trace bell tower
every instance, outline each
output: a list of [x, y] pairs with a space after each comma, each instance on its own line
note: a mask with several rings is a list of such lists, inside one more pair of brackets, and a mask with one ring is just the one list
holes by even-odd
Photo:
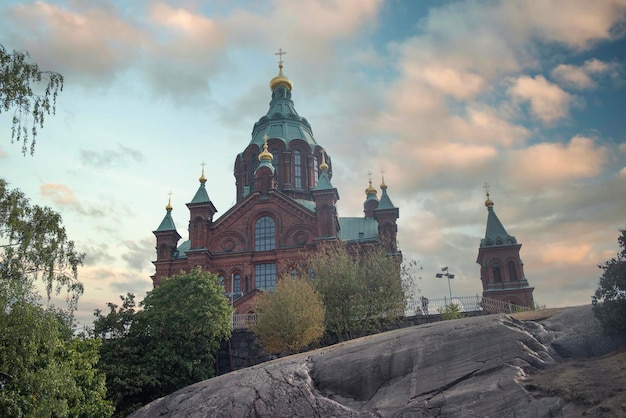
[[494, 203], [490, 198], [489, 192], [487, 190], [485, 205], [488, 212], [485, 236], [481, 241], [476, 262], [480, 265], [480, 271], [484, 297], [512, 303], [517, 305], [529, 307], [534, 306], [533, 293], [534, 288], [530, 287], [524, 273], [523, 263], [520, 257], [521, 244], [519, 244], [514, 236], [508, 234], [493, 209]]

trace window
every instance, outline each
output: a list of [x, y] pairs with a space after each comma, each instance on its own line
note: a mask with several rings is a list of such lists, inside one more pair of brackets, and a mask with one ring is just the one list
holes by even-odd
[[250, 191], [254, 191], [255, 187], [254, 174], [257, 168], [259, 163], [258, 159], [258, 155], [256, 153], [252, 153], [254, 154], [251, 154], [251, 161], [250, 168], [251, 166], [250, 177], [249, 185], [250, 187]]
[[268, 216], [263, 216], [256, 221], [255, 228], [255, 251], [266, 251], [275, 249], [275, 226], [274, 222], [272, 218]]
[[276, 264], [256, 264], [255, 267], [255, 286], [257, 289], [266, 290], [274, 289], [276, 285]]
[[294, 153], [294, 172], [295, 184], [295, 188], [301, 189], [302, 187], [302, 162], [301, 155], [300, 151], [296, 150]]
[[274, 177], [276, 184], [278, 184], [279, 178], [279, 150], [275, 148], [271, 151], [273, 157], [272, 164], [272, 165], [274, 169]]
[[233, 273], [233, 292], [241, 292], [241, 276], [239, 273], [235, 273], [234, 275]]
[[510, 261], [506, 264], [508, 264], [509, 278], [509, 280], [513, 281], [517, 281], [518, 279], [517, 271], [515, 263], [512, 261]]
[[502, 273], [499, 264], [494, 264], [492, 268], [494, 280], [496, 282], [502, 282]]
[[224, 280], [224, 278], [223, 274], [218, 275], [219, 285], [223, 287], [225, 286]]
[[318, 165], [318, 161], [316, 157], [314, 157], [314, 186], [316, 186], [318, 182], [319, 178], [319, 175], [318, 171], [319, 169]]

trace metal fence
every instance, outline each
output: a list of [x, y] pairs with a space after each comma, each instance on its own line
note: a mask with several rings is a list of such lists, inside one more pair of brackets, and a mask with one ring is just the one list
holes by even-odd
[[[459, 311], [468, 313], [482, 311], [486, 313], [509, 313], [533, 310], [533, 308], [525, 307], [502, 301], [476, 295], [474, 296], [465, 296], [446, 298], [448, 297], [432, 299], [424, 298], [407, 301], [404, 311], [398, 313], [407, 317], [422, 315], [422, 316], [437, 315], [449, 305], [454, 304], [459, 307]], [[232, 314], [232, 323], [233, 329], [243, 329], [250, 328], [256, 324], [258, 318], [257, 314]]]

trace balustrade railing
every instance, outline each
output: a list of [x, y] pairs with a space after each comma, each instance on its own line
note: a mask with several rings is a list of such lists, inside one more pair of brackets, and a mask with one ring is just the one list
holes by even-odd
[[[404, 311], [397, 313], [408, 317], [419, 315], [427, 316], [430, 315], [437, 315], [450, 304], [455, 304], [459, 307], [459, 311], [468, 313], [473, 312], [483, 311], [487, 313], [509, 313], [533, 310], [532, 308], [516, 305], [511, 303], [476, 295], [474, 296], [464, 296], [448, 298], [447, 297], [430, 299], [425, 298], [407, 301]], [[257, 324], [258, 315], [253, 313], [251, 314], [232, 314], [232, 325], [234, 329], [241, 329], [250, 328]]]

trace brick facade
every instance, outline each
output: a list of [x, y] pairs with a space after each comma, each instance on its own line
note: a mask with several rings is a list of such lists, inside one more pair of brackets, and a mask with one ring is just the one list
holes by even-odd
[[225, 290], [233, 300], [238, 313], [250, 312], [257, 291], [272, 287], [280, 275], [291, 271], [293, 266], [308, 252], [317, 250], [323, 242], [341, 240], [353, 245], [384, 242], [391, 253], [397, 253], [396, 239], [399, 210], [391, 204], [384, 185], [385, 206], [378, 209], [378, 202], [371, 184], [367, 191], [367, 208], [362, 218], [340, 218], [337, 213], [338, 190], [332, 186], [332, 159], [313, 138], [311, 127], [305, 119], [298, 116], [291, 100], [291, 82], [283, 76], [281, 64], [279, 75], [271, 81], [272, 98], [269, 111], [254, 126], [251, 140], [242, 153], [236, 156], [234, 166], [235, 185], [237, 196], [236, 204], [220, 217], [214, 220], [217, 210], [210, 200], [203, 171], [197, 192], [187, 207], [189, 211], [188, 240], [179, 244], [181, 238], [174, 225], [169, 204], [164, 220], [154, 233], [156, 240], [156, 271], [152, 278], [154, 286], [158, 286], [162, 278], [198, 267], [222, 277]]

